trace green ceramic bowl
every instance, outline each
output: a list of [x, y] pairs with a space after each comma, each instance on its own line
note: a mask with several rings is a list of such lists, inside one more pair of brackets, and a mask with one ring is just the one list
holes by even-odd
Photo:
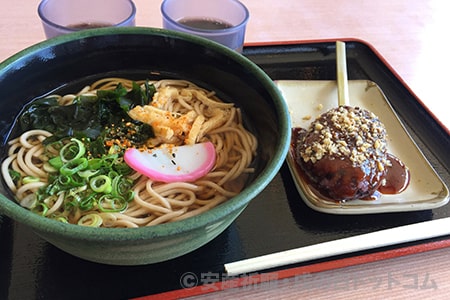
[[263, 190], [278, 172], [286, 156], [290, 140], [290, 123], [288, 109], [272, 80], [259, 68], [243, 56], [216, 43], [200, 38], [166, 30], [133, 27], [135, 28], [104, 28], [79, 32], [51, 39], [24, 50], [0, 64], [0, 132], [3, 140], [0, 154], [3, 160], [5, 153], [5, 147], [14, 119], [24, 104], [53, 90], [62, 88], [74, 91], [75, 86], [80, 86], [100, 76], [111, 75], [123, 75], [139, 78], [181, 78], [190, 80], [206, 88], [214, 90], [225, 100], [232, 99], [243, 111], [246, 125], [257, 136], [259, 143], [258, 156], [255, 162], [257, 171], [240, 194], [208, 212], [182, 221], [143, 228], [131, 229], [92, 228], [62, 223], [41, 217], [16, 204], [3, 182], [0, 187], [0, 213], [16, 221], [27, 225], [45, 240], [66, 252], [89, 261], [117, 265], [137, 265], [159, 262], [180, 256], [196, 249], [210, 241], [226, 229], [238, 216], [255, 196]]

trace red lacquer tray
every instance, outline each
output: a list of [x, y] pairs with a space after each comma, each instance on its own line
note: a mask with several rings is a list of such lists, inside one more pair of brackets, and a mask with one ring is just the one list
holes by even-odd
[[[228, 229], [208, 244], [189, 254], [166, 262], [144, 266], [123, 267], [98, 264], [82, 260], [65, 253], [44, 241], [27, 228], [0, 215], [0, 299], [123, 299], [140, 297], [144, 299], [159, 298], [163, 299], [201, 294], [228, 287], [233, 287], [308, 273], [321, 271], [450, 246], [450, 236], [442, 236], [341, 255], [336, 255], [331, 248], [328, 257], [227, 279], [223, 264], [258, 256], [401, 226], [450, 217], [450, 205], [431, 210], [365, 215], [330, 215], [311, 210], [301, 199], [285, 163], [279, 173], [267, 188], [257, 197]], [[435, 119], [421, 102], [374, 49], [365, 42], [357, 40], [347, 40], [348, 72], [349, 79], [365, 79], [375, 81], [383, 91], [412, 137], [436, 171], [448, 186], [450, 182], [448, 150], [450, 146], [449, 132]], [[246, 45], [244, 54], [262, 68], [274, 80], [288, 79], [303, 80], [332, 80], [336, 79], [334, 40], [322, 40], [277, 44]]]

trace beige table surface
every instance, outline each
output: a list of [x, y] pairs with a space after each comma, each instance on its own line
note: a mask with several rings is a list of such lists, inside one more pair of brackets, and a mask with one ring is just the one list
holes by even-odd
[[[355, 0], [241, 0], [249, 9], [251, 16], [247, 29], [246, 43], [304, 40], [336, 38], [356, 38], [364, 40], [376, 48], [406, 83], [444, 126], [450, 128], [449, 89], [449, 76], [450, 64], [448, 42], [450, 30], [450, 10], [447, 0], [381, 0], [377, 1]], [[285, 281], [272, 285], [259, 287], [255, 286], [250, 289], [237, 288], [202, 296], [202, 299], [225, 298], [235, 299], [276, 298], [281, 299], [318, 298], [335, 299], [378, 299], [387, 298], [391, 299], [418, 298], [447, 299], [450, 292], [450, 248], [437, 250], [328, 271], [305, 275], [299, 280]], [[25, 48], [45, 39], [36, 11], [39, 0], [1, 0], [0, 21], [0, 61]], [[137, 8], [137, 25], [142, 26], [161, 27], [160, 0], [135, 0]], [[348, 277], [347, 285], [332, 284], [338, 280], [345, 283]], [[362, 278], [362, 283], [354, 285], [355, 278]]]

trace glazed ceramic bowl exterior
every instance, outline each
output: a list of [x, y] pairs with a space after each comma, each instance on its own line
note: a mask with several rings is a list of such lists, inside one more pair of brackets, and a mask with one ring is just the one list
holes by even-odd
[[0, 213], [29, 226], [40, 236], [57, 247], [73, 255], [95, 262], [117, 265], [136, 265], [160, 262], [183, 255], [198, 248], [211, 240], [227, 228], [245, 208], [270, 182], [279, 170], [285, 159], [290, 141], [290, 123], [288, 109], [277, 88], [269, 77], [253, 63], [241, 55], [225, 47], [205, 39], [180, 33], [158, 29], [131, 27], [127, 28], [105, 28], [83, 31], [54, 38], [33, 46], [13, 56], [0, 64], [0, 129], [2, 137], [1, 157], [6, 155], [6, 144], [15, 118], [26, 103], [54, 91], [74, 91], [97, 78], [107, 76], [125, 76], [138, 79], [178, 78], [189, 80], [203, 87], [213, 90], [226, 101], [232, 101], [243, 110], [245, 125], [256, 135], [259, 145], [255, 163], [256, 171], [241, 193], [215, 208], [194, 217], [181, 221], [149, 227], [131, 229], [123, 228], [93, 228], [62, 223], [42, 217], [18, 205], [2, 182], [0, 189]]

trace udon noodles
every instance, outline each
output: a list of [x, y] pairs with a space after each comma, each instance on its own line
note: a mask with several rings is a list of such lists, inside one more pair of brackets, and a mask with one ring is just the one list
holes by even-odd
[[[242, 188], [248, 174], [254, 172], [251, 164], [256, 154], [257, 141], [254, 135], [244, 128], [241, 112], [234, 104], [221, 101], [214, 93], [201, 88], [188, 81], [178, 80], [163, 80], [151, 82], [157, 90], [150, 105], [156, 112], [167, 111], [172, 116], [168, 122], [173, 124], [152, 124], [156, 137], [147, 141], [147, 147], [156, 147], [169, 144], [178, 145], [209, 141], [214, 144], [216, 151], [216, 162], [212, 170], [205, 176], [193, 182], [177, 182], [169, 183], [155, 182], [134, 171], [126, 177], [134, 181], [131, 190], [134, 195], [122, 212], [107, 212], [100, 210], [94, 205], [91, 209], [85, 210], [75, 207], [68, 209], [65, 203], [68, 193], [63, 191], [50, 199], [42, 199], [48, 209], [39, 212], [47, 217], [74, 224], [104, 227], [137, 227], [153, 225], [185, 219], [202, 213], [216, 206], [237, 194]], [[34, 129], [22, 133], [19, 137], [9, 141], [9, 149], [1, 170], [5, 183], [13, 193], [17, 202], [23, 206], [31, 209], [36, 197], [36, 191], [48, 185], [49, 173], [46, 167], [47, 156], [43, 141], [53, 133], [40, 129]], [[106, 78], [95, 82], [91, 85], [84, 88], [78, 93], [58, 96], [59, 105], [69, 105], [77, 95], [95, 94], [97, 90], [113, 90], [119, 83], [128, 89], [133, 85], [131, 80], [120, 78]], [[35, 179], [28, 182], [13, 180], [10, 174], [12, 170], [21, 174], [21, 178], [31, 177]], [[143, 81], [137, 81], [138, 85], [144, 85]]]

